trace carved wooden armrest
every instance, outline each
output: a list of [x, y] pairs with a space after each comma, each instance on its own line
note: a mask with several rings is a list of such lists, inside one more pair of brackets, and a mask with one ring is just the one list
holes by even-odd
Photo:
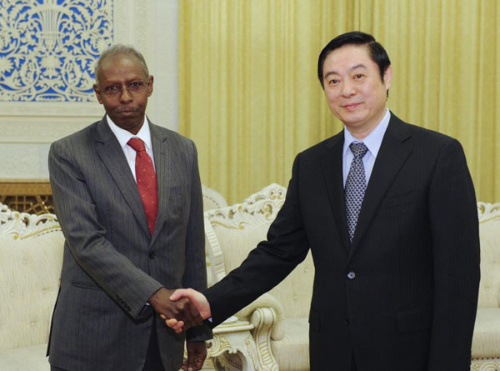
[[277, 327], [272, 325], [277, 324], [277, 316], [275, 312], [272, 308], [266, 307], [268, 308], [257, 308], [253, 313], [251, 317], [251, 323], [255, 326], [252, 334], [258, 351], [259, 362], [263, 366], [262, 369], [267, 370], [278, 371], [278, 366], [272, 350], [271, 344], [272, 330]]
[[[265, 293], [253, 302], [238, 312], [236, 316], [241, 319], [245, 319], [254, 324], [255, 328], [265, 327], [269, 328], [265, 330], [263, 328], [259, 331], [267, 331], [273, 340], [281, 340], [284, 336], [284, 310], [282, 305], [275, 297], [268, 293]], [[269, 313], [269, 311], [273, 312], [272, 317]]]

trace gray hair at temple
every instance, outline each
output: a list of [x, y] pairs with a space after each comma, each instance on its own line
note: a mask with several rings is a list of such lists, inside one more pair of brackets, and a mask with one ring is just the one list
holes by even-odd
[[143, 69], [146, 76], [149, 76], [149, 72], [144, 56], [136, 49], [134, 47], [121, 44], [115, 44], [103, 51], [98, 60], [95, 66], [94, 72], [95, 74], [96, 84], [99, 85], [98, 77], [101, 70], [102, 62], [106, 59], [113, 56], [119, 55], [123, 55], [135, 57], [140, 63]]

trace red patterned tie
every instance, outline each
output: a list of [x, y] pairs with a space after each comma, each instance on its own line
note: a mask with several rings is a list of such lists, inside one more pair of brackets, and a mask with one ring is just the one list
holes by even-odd
[[132, 138], [128, 141], [128, 145], [134, 149], [137, 153], [135, 163], [136, 177], [138, 189], [142, 200], [151, 235], [153, 234], [155, 224], [158, 210], [158, 199], [157, 180], [155, 171], [152, 160], [146, 151], [144, 142], [138, 138]]

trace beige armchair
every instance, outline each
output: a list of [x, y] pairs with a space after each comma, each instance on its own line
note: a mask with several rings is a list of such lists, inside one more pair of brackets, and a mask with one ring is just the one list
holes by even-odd
[[64, 237], [54, 214], [45, 214], [40, 216], [13, 211], [0, 203], [0, 344], [0, 370], [50, 370], [50, 366], [45, 356], [52, 312], [59, 288], [59, 279], [62, 265]]
[[[48, 338], [52, 313], [59, 288], [59, 279], [62, 265], [64, 237], [56, 217], [52, 214], [35, 215], [10, 210], [7, 206], [0, 204], [0, 371], [20, 370], [49, 371], [50, 367], [46, 355]], [[204, 210], [227, 206], [225, 199], [217, 192], [202, 185]]]
[[[247, 321], [252, 325], [251, 334], [257, 354], [252, 354], [254, 348], [238, 349], [239, 356], [251, 360], [250, 366], [238, 368], [245, 370], [253, 369], [268, 370], [309, 370], [308, 339], [308, 313], [312, 291], [314, 268], [310, 254], [305, 261], [287, 278], [269, 293], [262, 296], [235, 316], [241, 321]], [[207, 252], [210, 261], [208, 268], [212, 278], [210, 285], [220, 280], [230, 271], [239, 266], [251, 250], [261, 241], [265, 239], [268, 228], [276, 216], [284, 201], [286, 189], [276, 184], [272, 184], [242, 202], [225, 208], [205, 212], [205, 225]], [[479, 304], [472, 348], [472, 371], [500, 370], [500, 204], [491, 204], [479, 202], [478, 207], [480, 226], [481, 252], [481, 280], [479, 298]], [[234, 357], [224, 364], [224, 357], [219, 357], [225, 370], [236, 370]]]
[[[236, 315], [238, 319], [250, 322], [254, 328], [250, 331], [257, 350], [257, 356], [243, 354], [243, 357], [252, 357], [252, 369], [271, 370], [309, 370], [308, 337], [308, 314], [311, 300], [314, 269], [310, 253], [305, 261], [290, 274], [286, 279], [270, 292], [262, 296]], [[238, 267], [251, 250], [261, 241], [265, 239], [268, 229], [284, 202], [286, 189], [276, 184], [272, 184], [238, 204], [225, 208], [205, 212], [205, 226], [207, 250], [210, 258], [209, 275], [212, 279], [209, 285], [218, 281], [234, 268]], [[232, 369], [231, 365], [225, 364], [224, 369]], [[248, 352], [253, 352], [251, 347]]]
[[500, 203], [494, 204], [479, 202], [478, 207], [480, 226], [481, 260], [481, 278], [479, 294], [479, 302], [472, 347], [472, 365], [471, 370], [478, 371], [500, 370]]

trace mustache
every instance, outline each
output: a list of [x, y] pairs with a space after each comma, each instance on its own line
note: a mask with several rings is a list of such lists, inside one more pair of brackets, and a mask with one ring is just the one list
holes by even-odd
[[115, 113], [132, 112], [137, 112], [139, 111], [139, 107], [119, 107], [115, 109]]

